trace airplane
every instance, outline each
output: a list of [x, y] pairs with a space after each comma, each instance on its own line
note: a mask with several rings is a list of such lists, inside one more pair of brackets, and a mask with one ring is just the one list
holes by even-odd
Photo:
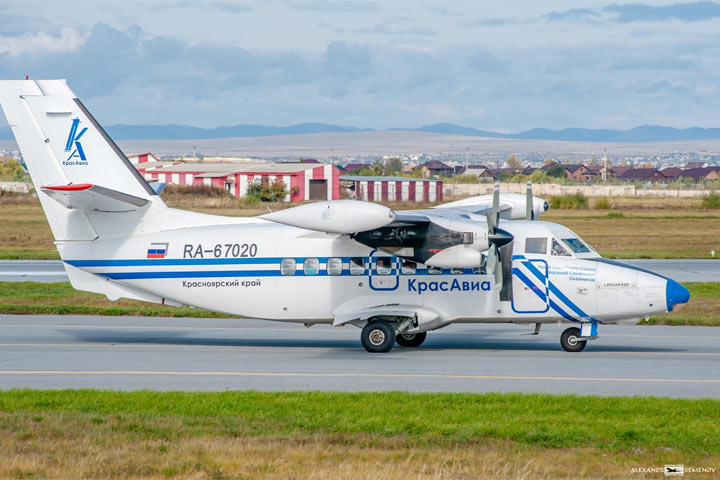
[[147, 183], [63, 80], [0, 81], [0, 102], [27, 165], [72, 286], [79, 290], [101, 293], [110, 299], [127, 298], [170, 305], [188, 305], [233, 315], [279, 321], [359, 327], [362, 346], [370, 353], [389, 352], [394, 346], [419, 347], [429, 332], [454, 323], [508, 323], [535, 325], [534, 335], [544, 323], [572, 324], [560, 335], [561, 348], [576, 353], [597, 337], [598, 324], [635, 323], [652, 315], [662, 314], [689, 300], [689, 291], [675, 281], [643, 269], [602, 258], [588, 244], [565, 226], [536, 219], [550, 206], [532, 193], [530, 184], [526, 195], [500, 194], [497, 183], [492, 195], [474, 197], [426, 209], [397, 212], [380, 204], [350, 200], [320, 201], [249, 218], [210, 215], [168, 208], [159, 195], [160, 186]]

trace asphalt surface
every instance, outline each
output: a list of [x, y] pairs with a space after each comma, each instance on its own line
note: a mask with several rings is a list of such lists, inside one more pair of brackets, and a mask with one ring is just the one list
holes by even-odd
[[[680, 282], [720, 282], [720, 260], [696, 259], [636, 259], [632, 260], [619, 260], [619, 261], [647, 269]], [[62, 262], [51, 260], [0, 260], [0, 281], [10, 281], [17, 282], [21, 281], [54, 282], [68, 281]]]
[[720, 398], [720, 327], [600, 326], [599, 337], [582, 352], [574, 354], [560, 350], [559, 335], [566, 326], [545, 325], [538, 336], [527, 335], [533, 327], [510, 325], [454, 325], [430, 334], [424, 345], [416, 349], [397, 347], [388, 354], [369, 354], [359, 345], [360, 330], [351, 326], [338, 328], [235, 319], [189, 319], [132, 317], [48, 316], [0, 315], [0, 388], [74, 388], [186, 390], [224, 390], [228, 389], [374, 391], [540, 392], [609, 395], [643, 395]]

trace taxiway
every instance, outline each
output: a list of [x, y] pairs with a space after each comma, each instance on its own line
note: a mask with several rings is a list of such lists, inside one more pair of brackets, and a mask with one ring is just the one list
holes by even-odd
[[538, 336], [529, 335], [533, 328], [513, 325], [454, 325], [429, 334], [426, 343], [418, 349], [397, 347], [389, 354], [368, 354], [360, 345], [358, 328], [349, 326], [338, 328], [235, 319], [67, 316], [24, 316], [0, 315], [0, 388], [96, 388], [120, 390], [150, 389], [167, 390], [224, 390], [228, 389], [370, 391], [542, 392], [605, 395], [645, 395], [720, 398], [720, 329], [707, 327], [600, 326], [600, 337], [579, 354], [562, 352], [558, 339], [565, 326], [545, 325]]

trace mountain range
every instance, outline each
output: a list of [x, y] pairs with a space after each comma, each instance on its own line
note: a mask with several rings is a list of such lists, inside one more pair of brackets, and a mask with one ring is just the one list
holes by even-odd
[[[599, 142], [639, 143], [650, 142], [720, 139], [720, 128], [705, 128], [695, 127], [680, 129], [664, 126], [644, 125], [628, 130], [570, 128], [561, 130], [537, 128], [512, 134], [508, 134], [471, 128], [449, 123], [438, 123], [417, 128], [401, 128], [389, 129], [396, 131], [413, 131], [464, 136], [517, 139]], [[172, 140], [275, 136], [320, 133], [359, 132], [367, 132], [376, 130], [320, 123], [305, 123], [283, 127], [244, 124], [211, 128], [202, 128], [183, 125], [115, 125], [105, 128], [114, 140]], [[0, 140], [10, 140], [14, 139], [9, 127], [0, 128]]]

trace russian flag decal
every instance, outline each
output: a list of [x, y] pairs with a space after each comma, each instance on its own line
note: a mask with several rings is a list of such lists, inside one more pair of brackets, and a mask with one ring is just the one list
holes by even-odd
[[151, 243], [147, 251], [147, 259], [154, 258], [165, 258], [169, 243]]

